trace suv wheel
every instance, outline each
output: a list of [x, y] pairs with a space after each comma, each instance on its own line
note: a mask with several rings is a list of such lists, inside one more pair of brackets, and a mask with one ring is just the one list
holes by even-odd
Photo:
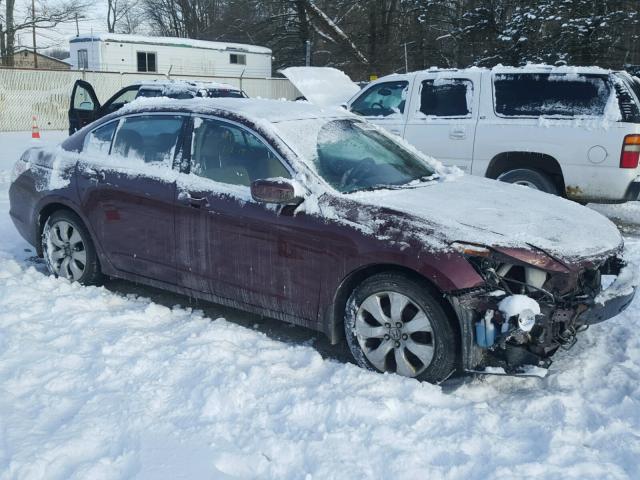
[[536, 170], [522, 168], [508, 171], [499, 175], [497, 179], [501, 181], [525, 186], [558, 196], [558, 188], [549, 176]]
[[100, 283], [102, 276], [94, 245], [87, 230], [78, 216], [68, 210], [60, 210], [53, 213], [46, 221], [42, 235], [42, 245], [43, 255], [49, 272], [57, 277], [62, 277], [87, 285]]
[[347, 303], [344, 322], [346, 338], [350, 351], [359, 366], [378, 372], [394, 372], [400, 375], [434, 383], [443, 381], [455, 371], [458, 353], [455, 331], [441, 305], [422, 284], [415, 282], [400, 274], [385, 273], [370, 277], [354, 290]]

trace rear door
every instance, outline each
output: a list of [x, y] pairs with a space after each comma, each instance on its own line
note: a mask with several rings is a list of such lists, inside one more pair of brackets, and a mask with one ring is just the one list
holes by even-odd
[[480, 72], [430, 72], [416, 77], [414, 100], [411, 104], [404, 138], [423, 152], [448, 165], [455, 165], [470, 173], [473, 156], [475, 129], [477, 124], [480, 93]]
[[83, 208], [111, 265], [117, 270], [142, 276], [170, 284], [176, 284], [175, 242], [174, 231], [175, 199], [175, 176], [172, 172], [175, 158], [180, 154], [185, 116], [172, 114], [145, 114], [129, 116], [107, 123], [89, 134], [85, 142], [82, 158], [78, 165], [78, 186]]
[[395, 80], [383, 81], [370, 86], [361, 94], [350, 102], [349, 107], [350, 112], [364, 117], [368, 120], [386, 129], [395, 135], [404, 136], [404, 131], [409, 100], [411, 93], [411, 82], [407, 79], [399, 79]]
[[92, 85], [85, 81], [81, 80], [77, 80], [74, 84], [70, 100], [70, 104], [68, 113], [69, 123], [69, 135], [98, 118], [98, 113], [101, 107]]

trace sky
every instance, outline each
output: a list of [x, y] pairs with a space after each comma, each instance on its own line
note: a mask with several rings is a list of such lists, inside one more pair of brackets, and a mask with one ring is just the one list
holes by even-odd
[[[68, 50], [69, 46], [68, 42], [70, 37], [76, 35], [76, 25], [74, 21], [70, 23], [61, 24], [52, 29], [36, 29], [36, 42], [39, 52], [43, 47], [62, 48]], [[106, 0], [97, 0], [82, 16], [85, 18], [79, 18], [78, 23], [80, 34], [85, 34], [107, 32], [106, 22], [107, 4]], [[26, 13], [31, 7], [31, 0], [17, 0], [15, 14], [17, 22], [24, 18]], [[25, 30], [20, 33], [16, 43], [22, 46], [31, 48], [33, 44], [31, 30]], [[56, 0], [44, 0], [51, 5], [56, 4]], [[38, 10], [38, 3], [39, 0], [35, 3]]]

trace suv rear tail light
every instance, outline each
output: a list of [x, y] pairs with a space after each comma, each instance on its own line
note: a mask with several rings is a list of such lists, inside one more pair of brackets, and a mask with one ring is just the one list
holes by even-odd
[[627, 168], [634, 169], [638, 167], [640, 156], [640, 135], [636, 134], [625, 136], [620, 159], [620, 168]]

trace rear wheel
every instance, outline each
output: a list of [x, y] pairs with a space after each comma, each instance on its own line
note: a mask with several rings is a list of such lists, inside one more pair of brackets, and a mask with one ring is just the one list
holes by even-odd
[[60, 210], [53, 213], [46, 221], [42, 235], [42, 245], [43, 255], [49, 272], [57, 277], [63, 277], [86, 285], [101, 283], [102, 276], [94, 245], [86, 228], [80, 218], [75, 214], [66, 210]]
[[536, 170], [524, 168], [519, 168], [502, 173], [497, 179], [504, 182], [525, 186], [551, 194], [558, 195], [558, 188], [550, 177], [544, 173]]
[[345, 333], [348, 345], [355, 360], [361, 367], [380, 372], [393, 372], [400, 375], [434, 383], [442, 381], [454, 372], [458, 354], [455, 331], [442, 307], [425, 285], [416, 282], [401, 274], [385, 273], [370, 277], [354, 290], [346, 305], [345, 320]]

